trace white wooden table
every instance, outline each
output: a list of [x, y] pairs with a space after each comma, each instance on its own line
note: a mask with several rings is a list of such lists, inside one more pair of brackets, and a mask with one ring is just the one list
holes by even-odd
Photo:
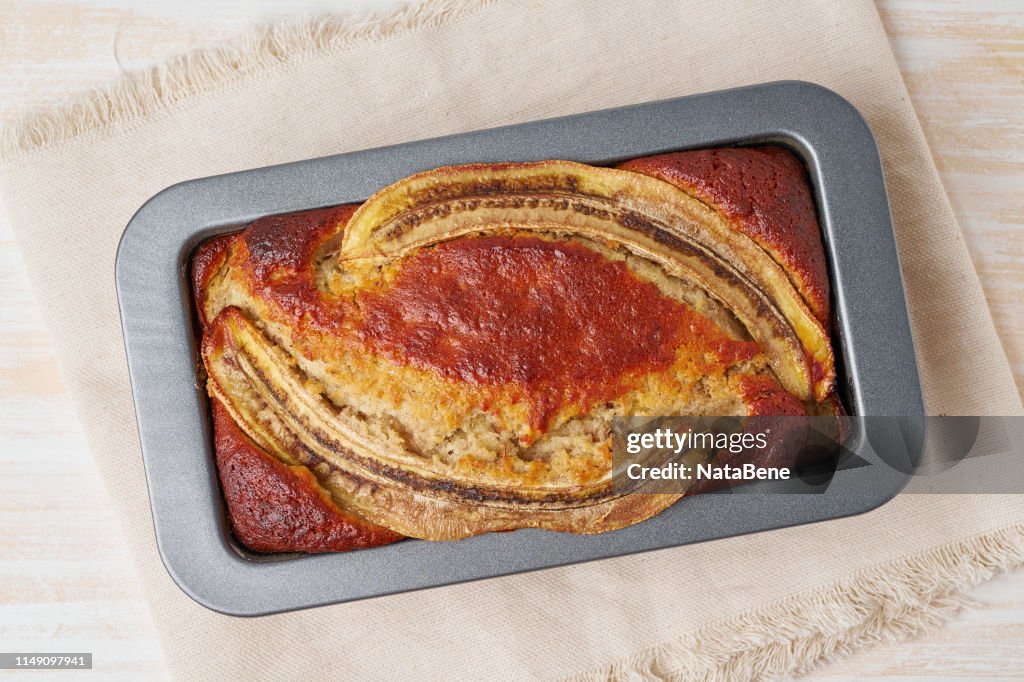
[[[0, 651], [94, 651], [96, 669], [91, 673], [59, 673], [60, 678], [151, 679], [167, 676], [159, 644], [120, 532], [66, 393], [9, 225], [0, 216]], [[946, 187], [961, 224], [1019, 386], [1024, 386], [1024, 3], [1017, 1], [880, 0], [881, 14]], [[0, 0], [0, 121], [60, 100], [69, 93], [110, 82], [123, 69], [134, 69], [286, 14], [393, 6], [396, 0], [358, 0], [346, 2], [269, 0], [88, 0], [80, 2]], [[812, 673], [814, 680], [866, 678], [884, 680], [998, 677], [1024, 680], [1024, 571], [998, 578], [971, 593], [982, 605], [967, 611], [941, 629], [907, 642], [877, 647]]]

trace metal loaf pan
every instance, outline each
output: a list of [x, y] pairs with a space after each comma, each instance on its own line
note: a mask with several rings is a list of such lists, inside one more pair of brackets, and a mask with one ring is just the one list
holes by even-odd
[[[923, 431], [923, 404], [882, 169], [876, 143], [865, 121], [847, 101], [823, 87], [803, 82], [778, 82], [427, 140], [188, 181], [163, 190], [141, 207], [124, 231], [116, 259], [116, 285], [158, 547], [169, 573], [183, 590], [202, 605], [230, 615], [260, 615], [562, 565], [840, 517], [874, 509], [902, 490], [916, 464], [913, 449], [895, 466], [883, 463], [871, 444], [895, 436], [918, 443]], [[489, 534], [453, 542], [404, 541], [384, 547], [339, 554], [259, 556], [245, 550], [232, 537], [215, 472], [208, 403], [197, 381], [197, 344], [186, 268], [195, 245], [210, 236], [238, 228], [261, 216], [361, 201], [380, 188], [413, 173], [448, 164], [561, 158], [601, 164], [672, 150], [755, 143], [781, 143], [803, 159], [813, 184], [832, 279], [840, 389], [855, 418], [902, 414], [902, 434], [864, 433], [887, 428], [888, 422], [868, 420], [851, 447], [866, 466], [837, 471], [823, 494], [709, 494], [685, 499], [654, 518], [619, 531], [589, 537], [536, 530]]]

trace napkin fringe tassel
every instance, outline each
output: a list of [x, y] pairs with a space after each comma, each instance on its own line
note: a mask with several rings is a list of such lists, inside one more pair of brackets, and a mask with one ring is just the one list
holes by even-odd
[[976, 605], [963, 592], [1002, 571], [1024, 565], [1024, 525], [1016, 525], [970, 539], [953, 543], [895, 562], [868, 569], [842, 583], [746, 613], [677, 640], [641, 650], [634, 655], [602, 667], [568, 678], [578, 682], [617, 680], [763, 680], [803, 673], [822, 663], [838, 659], [870, 645], [901, 641], [946, 622], [965, 606]]
[[62, 106], [36, 112], [0, 129], [0, 162], [74, 138], [98, 133], [111, 126], [127, 124], [182, 100], [232, 81], [314, 55], [343, 50], [360, 43], [377, 41], [445, 24], [457, 17], [490, 4], [495, 0], [428, 0], [422, 3], [403, 6], [391, 12], [359, 15], [330, 15], [298, 22], [259, 27], [235, 40], [183, 54], [159, 65], [134, 73], [127, 73], [117, 83], [79, 95]]

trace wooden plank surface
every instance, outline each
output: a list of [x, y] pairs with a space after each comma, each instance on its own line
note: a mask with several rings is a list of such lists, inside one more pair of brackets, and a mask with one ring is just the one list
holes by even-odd
[[[151, 620], [110, 505], [69, 402], [9, 225], [0, 211], [0, 472], [0, 651], [93, 651], [96, 666], [89, 679], [159, 679], [167, 674]], [[1024, 3], [1017, 1], [944, 2], [933, 0], [880, 0], [880, 11], [945, 185], [964, 232], [1019, 385], [1024, 385], [1024, 67]], [[0, 0], [0, 122], [63, 99], [67, 94], [110, 82], [124, 69], [134, 69], [230, 35], [255, 22], [271, 21], [291, 13], [393, 6], [395, 0], [365, 0], [343, 3], [308, 0], [177, 0], [88, 0], [81, 2]], [[1024, 571], [992, 580], [971, 593], [981, 603], [943, 628], [908, 642], [877, 647], [816, 671], [809, 678], [894, 680], [1003, 678], [1024, 680]]]

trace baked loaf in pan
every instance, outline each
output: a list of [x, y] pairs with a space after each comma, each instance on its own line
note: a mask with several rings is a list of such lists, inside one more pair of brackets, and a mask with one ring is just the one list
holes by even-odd
[[829, 285], [814, 205], [801, 162], [780, 147], [691, 150], [640, 158], [610, 169], [565, 161], [454, 166], [414, 175], [384, 188], [364, 203], [259, 219], [243, 231], [204, 242], [193, 259], [193, 285], [203, 333], [202, 358], [214, 412], [218, 466], [233, 527], [241, 542], [259, 551], [334, 551], [382, 544], [406, 536], [440, 541], [526, 527], [594, 534], [641, 522], [677, 501], [682, 494], [626, 494], [610, 484], [612, 417], [630, 415], [804, 415], [836, 412], [834, 358], [829, 336]]

